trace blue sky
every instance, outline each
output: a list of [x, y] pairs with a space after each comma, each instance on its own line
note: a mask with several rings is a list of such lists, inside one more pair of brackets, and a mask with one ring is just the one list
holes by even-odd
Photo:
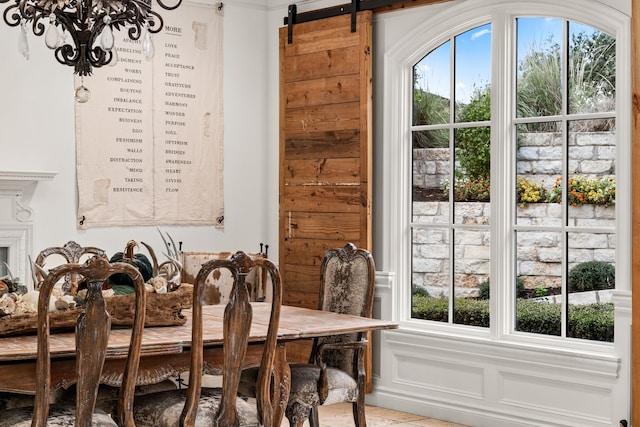
[[[486, 24], [459, 35], [455, 38], [456, 48], [456, 101], [467, 103], [475, 88], [485, 87], [490, 81], [491, 47], [491, 24]], [[416, 67], [419, 77], [419, 83], [422, 88], [450, 99], [451, 40], [430, 52]], [[529, 52], [532, 46], [543, 49], [547, 46], [550, 40], [560, 44], [562, 31], [562, 19], [534, 18], [518, 18], [518, 52]], [[572, 31], [593, 31], [587, 27], [572, 23]]]
[[[491, 40], [491, 26], [488, 24], [468, 31], [455, 38], [456, 48], [456, 98], [461, 101], [468, 101], [474, 87], [482, 87], [490, 82]], [[446, 98], [450, 98], [451, 41], [448, 41], [429, 53], [416, 67], [421, 88], [436, 93]]]

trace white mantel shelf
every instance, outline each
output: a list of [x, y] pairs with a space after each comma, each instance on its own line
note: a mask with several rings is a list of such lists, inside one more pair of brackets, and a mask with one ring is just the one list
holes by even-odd
[[57, 173], [58, 172], [42, 172], [20, 171], [0, 171], [0, 190], [22, 190], [29, 186], [38, 182], [52, 180]]

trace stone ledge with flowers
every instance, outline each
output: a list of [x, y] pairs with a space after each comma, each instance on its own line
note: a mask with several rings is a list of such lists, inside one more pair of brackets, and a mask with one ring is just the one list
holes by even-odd
[[[148, 250], [153, 261], [149, 261], [145, 255], [133, 252], [137, 245], [136, 241], [129, 241], [124, 252], [118, 252], [110, 258], [110, 262], [124, 262], [132, 264], [138, 269], [145, 280], [147, 295], [145, 322], [145, 327], [179, 325], [186, 323], [186, 318], [181, 311], [192, 307], [193, 285], [181, 283], [182, 266], [176, 246], [171, 247], [163, 236], [167, 251], [166, 255], [168, 260], [158, 265], [157, 258], [151, 246], [141, 242]], [[31, 334], [36, 332], [38, 290], [27, 291], [25, 286], [20, 285], [20, 280], [12, 275], [7, 266], [7, 275], [0, 278], [0, 336]], [[132, 284], [126, 282], [127, 278], [111, 276], [105, 284], [103, 292], [107, 310], [110, 314], [112, 327], [125, 327], [131, 325], [135, 306], [135, 298]], [[65, 289], [64, 283], [54, 291], [50, 306], [50, 326], [52, 331], [71, 330], [75, 327], [78, 315], [82, 312], [83, 297], [86, 292], [81, 281], [77, 289]], [[46, 276], [47, 272], [43, 267], [32, 264], [34, 278]]]

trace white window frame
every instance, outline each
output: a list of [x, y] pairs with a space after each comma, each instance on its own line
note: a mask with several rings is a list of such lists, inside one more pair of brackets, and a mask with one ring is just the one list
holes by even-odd
[[[504, 36], [513, 29], [516, 17], [529, 16], [559, 17], [586, 24], [616, 37], [616, 129], [617, 147], [616, 170], [616, 290], [630, 290], [631, 276], [631, 194], [630, 189], [631, 171], [630, 88], [630, 27], [628, 17], [598, 1], [564, 0], [561, 5], [549, 0], [536, 1], [468, 0], [452, 6], [428, 20], [408, 34], [384, 56], [384, 98], [383, 115], [385, 119], [383, 152], [384, 164], [383, 203], [384, 215], [383, 238], [385, 245], [384, 262], [396, 275], [393, 307], [394, 315], [404, 330], [455, 337], [494, 340], [553, 348], [563, 348], [593, 351], [599, 353], [612, 353], [613, 346], [609, 343], [564, 339], [535, 334], [511, 333], [514, 302], [512, 291], [506, 292], [498, 284], [514, 276], [513, 263], [509, 262], [498, 271], [497, 263], [491, 263], [491, 284], [491, 328], [480, 328], [411, 319], [411, 229], [409, 225], [411, 210], [411, 124], [413, 78], [412, 69], [424, 56], [454, 35], [487, 23], [492, 25], [492, 140], [511, 139], [513, 126], [511, 122], [514, 94], [511, 66], [516, 44]], [[502, 180], [501, 186], [492, 186], [491, 254], [493, 259], [498, 242], [512, 242], [510, 226], [512, 184], [507, 180]], [[492, 175], [512, 176], [513, 164], [512, 144], [497, 144], [492, 150]]]

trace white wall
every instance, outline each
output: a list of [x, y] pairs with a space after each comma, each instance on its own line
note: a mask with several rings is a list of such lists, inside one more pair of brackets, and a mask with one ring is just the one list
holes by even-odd
[[[630, 291], [616, 296], [616, 356], [605, 357], [591, 354], [577, 360], [572, 353], [456, 340], [446, 335], [430, 335], [404, 328], [375, 336], [375, 392], [367, 397], [370, 403], [478, 426], [496, 426], [605, 425], [617, 426], [616, 417], [629, 409], [628, 362], [630, 310]], [[225, 201], [225, 229], [219, 230], [209, 227], [162, 227], [189, 250], [257, 250], [260, 242], [268, 243], [270, 256], [277, 261], [278, 217], [278, 29], [287, 13], [288, 0], [254, 1], [226, 0], [224, 5]], [[31, 205], [35, 212], [33, 242], [34, 251], [74, 240], [82, 244], [99, 246], [111, 253], [121, 249], [123, 243], [132, 238], [159, 245], [156, 229], [152, 227], [124, 227], [77, 230], [75, 222], [76, 203], [73, 78], [71, 69], [58, 64], [42, 39], [31, 38], [31, 59], [27, 62], [17, 52], [18, 30], [0, 23], [1, 90], [0, 95], [0, 170], [57, 171], [55, 179], [37, 184]], [[397, 278], [387, 262], [392, 239], [383, 209], [382, 185], [391, 178], [385, 175], [385, 127], [388, 123], [382, 113], [384, 98], [383, 55], [410, 30], [435, 14], [464, 0], [376, 15], [374, 22], [374, 255], [379, 272], [376, 289], [376, 315], [396, 319]], [[517, 398], [526, 397], [527, 388], [537, 387], [551, 396], [566, 395], [569, 401], [545, 407], [518, 407], [512, 395], [499, 394], [510, 386], [523, 390]], [[610, 415], [580, 425], [579, 414], [569, 423], [572, 413], [565, 408], [584, 408], [600, 414], [609, 411]], [[348, 1], [298, 1], [299, 13]], [[631, 0], [603, 0], [604, 4], [630, 14]], [[529, 381], [539, 374], [540, 382]]]
[[[0, 23], [0, 56], [2, 60], [0, 102], [0, 170], [58, 172], [53, 180], [40, 182], [33, 193], [31, 205], [34, 211], [32, 247], [34, 254], [49, 246], [59, 246], [72, 239], [81, 244], [102, 247], [109, 254], [121, 250], [129, 239], [141, 240], [161, 249], [163, 245], [155, 227], [113, 227], [79, 230], [76, 226], [76, 203], [73, 69], [59, 64], [44, 44], [44, 38], [29, 34], [31, 57], [28, 61], [17, 52], [18, 29]], [[267, 56], [267, 35], [266, 5], [231, 0], [224, 2], [224, 158], [225, 230], [205, 226], [175, 227], [163, 226], [162, 230], [168, 232], [177, 241], [183, 241], [183, 250], [238, 250], [257, 251], [261, 242], [270, 244], [269, 254], [276, 254], [277, 227], [267, 225], [277, 223], [277, 186], [268, 189], [267, 173], [277, 167], [277, 154], [270, 153], [267, 141]]]

